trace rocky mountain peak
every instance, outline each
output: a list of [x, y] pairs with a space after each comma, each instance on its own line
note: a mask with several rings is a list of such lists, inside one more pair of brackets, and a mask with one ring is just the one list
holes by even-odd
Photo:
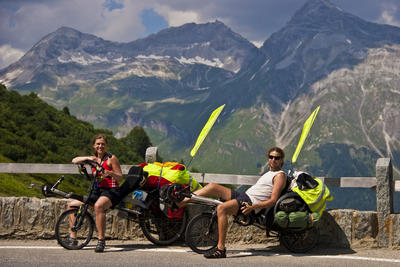
[[335, 6], [327, 0], [309, 0], [295, 13], [288, 24], [303, 24], [309, 22], [315, 21], [316, 18], [320, 18], [322, 22], [328, 20], [333, 17], [338, 17], [343, 16], [344, 12], [342, 10]]
[[141, 40], [148, 42], [153, 42], [159, 45], [167, 45], [172, 43], [176, 44], [195, 43], [216, 40], [220, 36], [226, 38], [232, 38], [242, 42], [249, 43], [246, 39], [235, 33], [228, 27], [223, 23], [217, 20], [215, 22], [211, 22], [203, 24], [189, 23], [183, 25], [178, 27], [171, 27], [167, 29], [160, 31], [159, 33], [153, 34], [146, 38]]

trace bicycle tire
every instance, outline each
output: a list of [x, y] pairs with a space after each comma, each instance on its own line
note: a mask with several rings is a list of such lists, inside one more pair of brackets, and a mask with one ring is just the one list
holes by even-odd
[[65, 211], [61, 214], [57, 221], [55, 229], [55, 235], [58, 242], [61, 246], [67, 249], [72, 250], [76, 250], [81, 249], [89, 243], [92, 238], [95, 225], [94, 221], [91, 215], [87, 211], [85, 214], [83, 219], [81, 228], [76, 232], [76, 243], [69, 240], [70, 235], [71, 231], [72, 233], [70, 220], [72, 216], [79, 219], [78, 209], [73, 209]]
[[186, 227], [187, 217], [187, 213], [185, 210], [183, 213], [182, 218], [170, 218], [160, 211], [161, 212], [154, 212], [150, 210], [145, 210], [143, 214], [139, 216], [139, 225], [143, 233], [148, 240], [153, 243], [157, 245], [169, 245], [173, 243], [179, 239], [184, 233]]
[[319, 231], [317, 227], [313, 227], [300, 231], [287, 231], [281, 232], [280, 239], [280, 243], [286, 248], [290, 251], [296, 253], [303, 253], [307, 252], [316, 246], [319, 236]]
[[[218, 229], [217, 220], [212, 218], [212, 214], [208, 213], [204, 213], [197, 215], [191, 219], [187, 226], [185, 234], [185, 240], [187, 245], [194, 251], [199, 254], [203, 254], [211, 250], [217, 246], [218, 240]], [[210, 223], [212, 224], [210, 227]]]

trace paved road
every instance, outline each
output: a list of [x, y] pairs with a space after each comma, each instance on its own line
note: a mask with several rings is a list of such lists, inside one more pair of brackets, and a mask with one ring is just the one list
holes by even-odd
[[0, 267], [13, 266], [102, 266], [175, 266], [239, 266], [244, 267], [249, 265], [254, 266], [264, 265], [271, 266], [360, 266], [366, 267], [371, 266], [400, 266], [400, 251], [385, 249], [362, 249], [358, 250], [316, 249], [310, 254], [293, 254], [278, 246], [265, 245], [231, 245], [226, 259], [219, 259], [209, 260], [200, 255], [193, 252], [185, 246], [178, 246], [158, 247], [148, 242], [126, 241], [108, 241], [105, 253], [99, 254], [94, 252], [95, 241], [86, 248], [78, 251], [68, 251], [57, 245], [55, 241], [0, 240]]

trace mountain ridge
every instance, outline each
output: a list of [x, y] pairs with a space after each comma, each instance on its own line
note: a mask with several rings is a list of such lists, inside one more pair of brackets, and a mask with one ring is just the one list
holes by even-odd
[[[72, 39], [67, 49], [46, 48], [41, 55], [50, 55], [47, 61], [33, 69], [19, 69], [18, 62], [0, 71], [0, 80], [13, 90], [24, 92], [36, 91], [41, 98], [60, 108], [66, 104], [73, 114], [98, 126], [112, 129], [117, 137], [125, 136], [135, 125], [143, 126], [166, 157], [179, 160], [186, 155], [212, 110], [222, 104], [227, 104], [218, 122], [203, 145], [196, 162], [207, 171], [254, 173], [261, 171], [264, 164], [261, 159], [267, 146], [280, 145], [290, 153], [294, 150], [303, 122], [317, 105], [321, 105], [321, 111], [302, 154], [301, 166], [316, 172], [320, 169], [334, 176], [336, 171], [328, 166], [340, 154], [354, 160], [355, 169], [349, 160], [342, 169], [362, 175], [370, 174], [374, 170], [365, 167], [367, 161], [372, 167], [377, 157], [391, 156], [396, 167], [400, 165], [400, 146], [394, 130], [387, 128], [400, 129], [400, 122], [394, 119], [397, 115], [399, 83], [393, 62], [399, 57], [400, 28], [368, 22], [339, 9], [326, 0], [310, 0], [296, 12], [288, 23], [264, 42], [261, 48], [256, 47], [219, 21], [199, 25], [192, 23], [164, 30], [145, 38], [126, 43], [118, 43], [83, 34], [80, 39]], [[57, 33], [68, 32], [74, 37], [77, 33], [68, 28], [60, 28]]]

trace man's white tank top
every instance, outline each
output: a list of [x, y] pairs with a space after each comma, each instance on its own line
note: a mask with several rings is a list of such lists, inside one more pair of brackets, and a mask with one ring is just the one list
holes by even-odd
[[260, 177], [260, 179], [252, 186], [246, 191], [246, 193], [249, 197], [254, 205], [255, 204], [256, 204], [267, 200], [271, 198], [272, 191], [273, 185], [273, 178], [279, 173], [284, 171], [280, 170], [278, 171], [272, 172], [274, 171], [269, 171]]

